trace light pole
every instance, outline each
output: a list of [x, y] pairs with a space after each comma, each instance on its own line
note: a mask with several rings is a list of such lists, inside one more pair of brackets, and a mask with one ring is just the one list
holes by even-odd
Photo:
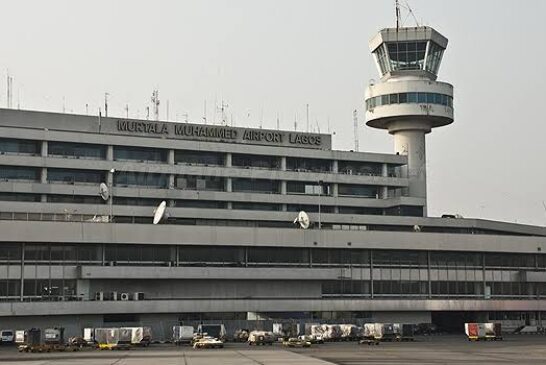
[[108, 187], [110, 195], [109, 198], [109, 222], [112, 223], [113, 221], [113, 184], [114, 174], [116, 170], [112, 168], [108, 171], [111, 173], [111, 177], [108, 178]]

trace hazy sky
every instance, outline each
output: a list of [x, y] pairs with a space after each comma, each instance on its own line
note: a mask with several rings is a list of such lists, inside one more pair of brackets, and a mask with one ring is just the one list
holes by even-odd
[[[106, 91], [110, 93], [110, 115], [124, 115], [128, 103], [130, 116], [144, 118], [153, 88], [159, 88], [162, 120], [166, 117], [167, 99], [171, 119], [201, 121], [206, 99], [208, 121], [221, 119], [215, 109], [223, 100], [228, 104], [227, 113], [236, 125], [257, 127], [263, 119], [263, 128], [275, 128], [278, 114], [281, 128], [293, 130], [296, 114], [299, 129], [305, 129], [305, 104], [310, 103], [312, 128], [334, 132], [335, 149], [353, 149], [352, 110], [358, 108], [362, 122], [359, 132], [361, 151], [389, 152], [393, 150], [392, 136], [383, 131], [364, 127], [363, 95], [369, 79], [379, 79], [367, 42], [380, 28], [394, 26], [393, 1], [336, 0], [112, 1], [0, 0], [0, 75], [0, 106], [6, 106], [6, 71], [14, 77], [14, 105], [26, 109], [61, 111], [64, 103], [67, 112], [85, 113], [87, 102], [91, 113], [97, 113]], [[455, 90], [455, 122], [450, 126], [434, 130], [427, 141], [429, 214], [458, 213], [467, 216], [545, 225], [546, 221], [546, 163], [546, 119], [542, 108], [545, 104], [546, 91], [546, 1], [411, 0], [410, 4], [421, 24], [432, 26], [450, 39], [438, 79], [453, 83]], [[415, 25], [409, 17], [405, 25]]]

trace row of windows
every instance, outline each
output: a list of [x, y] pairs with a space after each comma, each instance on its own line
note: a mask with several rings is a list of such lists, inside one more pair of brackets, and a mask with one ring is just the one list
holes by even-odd
[[453, 100], [452, 96], [437, 93], [419, 92], [408, 92], [406, 93], [397, 93], [382, 95], [370, 98], [365, 101], [366, 106], [366, 110], [372, 110], [376, 107], [384, 105], [414, 103], [425, 104], [435, 104], [447, 106], [453, 108]]
[[[87, 143], [62, 142], [48, 141], [47, 156], [66, 158], [106, 160], [107, 156], [107, 146]], [[154, 163], [167, 163], [169, 150], [165, 149], [124, 146], [113, 146], [113, 161], [130, 161]], [[174, 150], [174, 163], [184, 165], [213, 166], [227, 166], [226, 153], [206, 151]], [[243, 154], [234, 153], [231, 157], [231, 166], [240, 168], [267, 169], [280, 170], [282, 158], [278, 156]], [[319, 172], [328, 173], [333, 171], [333, 161], [326, 159], [321, 159], [290, 157], [286, 157], [286, 171]], [[41, 155], [41, 141], [16, 139], [0, 138], [0, 154]], [[382, 176], [382, 163], [350, 161], [339, 160], [337, 170], [341, 173]], [[396, 165], [388, 164], [388, 176], [395, 176]]]
[[429, 281], [395, 280], [374, 280], [373, 283], [368, 280], [338, 280], [321, 282], [322, 294], [326, 296], [343, 296], [347, 295], [356, 296], [371, 296], [372, 292], [374, 296], [386, 296], [393, 297], [416, 296], [426, 297], [430, 296], [483, 297], [501, 297], [544, 296], [546, 293], [546, 284], [542, 283], [507, 282], [489, 282], [461, 281], [431, 281], [429, 286]]
[[388, 72], [410, 70], [425, 70], [434, 74], [438, 73], [439, 68], [443, 54], [444, 49], [434, 42], [418, 41], [402, 41], [398, 42], [388, 42], [380, 45], [377, 49], [373, 51], [380, 69], [382, 76]]
[[[162, 189], [169, 188], [169, 175], [167, 174], [127, 171], [116, 171], [113, 176], [113, 185], [121, 187], [136, 187]], [[47, 168], [47, 182], [52, 183], [70, 184], [97, 185], [106, 181], [106, 172], [91, 170]], [[227, 178], [215, 176], [181, 175], [175, 175], [174, 187], [183, 190], [214, 191], [227, 191], [226, 184]], [[238, 178], [233, 177], [231, 181], [231, 192], [243, 192], [277, 194], [281, 194], [281, 181], [266, 179]], [[41, 172], [39, 168], [12, 166], [0, 166], [0, 180], [9, 181], [40, 181]], [[332, 195], [331, 184], [325, 183], [313, 182], [287, 181], [287, 194]], [[343, 184], [338, 184], [338, 196], [352, 196], [368, 198], [379, 198], [380, 187], [367, 185]]]
[[[25, 244], [25, 262], [41, 261], [56, 264], [79, 262], [102, 262], [104, 252], [104, 260], [121, 264], [155, 262], [161, 265], [176, 261], [201, 265], [238, 266], [248, 264], [272, 264], [306, 266], [310, 264], [355, 267], [368, 267], [381, 268], [416, 269], [436, 268], [438, 271], [432, 274], [441, 278], [445, 272], [447, 276], [456, 275], [456, 272], [450, 273], [449, 269], [468, 271], [468, 277], [475, 278], [475, 273], [483, 268], [492, 269], [546, 269], [546, 254], [471, 253], [430, 251], [384, 250], [325, 248], [250, 247], [236, 246], [178, 246], [154, 245], [43, 244]], [[22, 248], [21, 244], [5, 244], [0, 251], [0, 262], [16, 262], [21, 260]], [[392, 277], [404, 277], [407, 273], [392, 271]], [[509, 281], [508, 277], [501, 281]], [[501, 277], [494, 279], [500, 281]]]

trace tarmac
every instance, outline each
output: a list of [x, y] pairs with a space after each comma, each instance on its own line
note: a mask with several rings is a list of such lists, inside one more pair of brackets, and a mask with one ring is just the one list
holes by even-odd
[[195, 350], [188, 346], [153, 345], [148, 348], [138, 348], [125, 351], [102, 351], [91, 349], [75, 352], [33, 354], [19, 353], [14, 346], [0, 346], [0, 365], [31, 365], [73, 364], [84, 365], [142, 365], [214, 365], [218, 364], [235, 365], [284, 365], [288, 364], [301, 365], [316, 365], [337, 364], [350, 365], [367, 364], [396, 365], [420, 364], [546, 364], [546, 336], [534, 335], [508, 336], [504, 341], [474, 342], [467, 341], [464, 335], [442, 335], [444, 336], [417, 337], [415, 342], [404, 342], [382, 343], [377, 346], [360, 345], [356, 342], [327, 343], [323, 345], [314, 345], [310, 348], [298, 349], [288, 349], [279, 345], [260, 347], [250, 347], [245, 344], [227, 343], [224, 349]]

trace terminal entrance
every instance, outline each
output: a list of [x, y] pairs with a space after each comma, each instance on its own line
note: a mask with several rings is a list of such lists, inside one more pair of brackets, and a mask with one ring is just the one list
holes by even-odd
[[431, 315], [432, 323], [438, 326], [438, 332], [457, 333], [464, 333], [464, 324], [470, 322], [487, 322], [487, 312], [474, 312], [466, 311], [462, 312], [454, 311], [441, 311], [437, 312], [432, 312]]

